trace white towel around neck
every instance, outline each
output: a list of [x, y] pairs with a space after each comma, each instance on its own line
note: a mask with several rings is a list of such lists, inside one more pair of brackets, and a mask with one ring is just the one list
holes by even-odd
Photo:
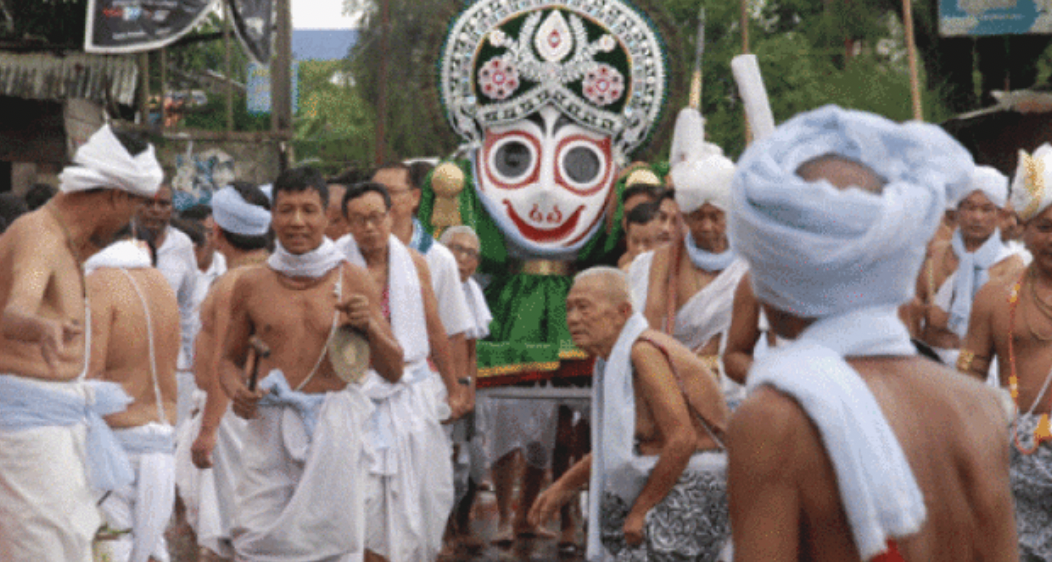
[[818, 429], [825, 449], [833, 465], [844, 508], [861, 558], [866, 561], [885, 551], [887, 539], [905, 537], [919, 531], [926, 517], [924, 498], [900, 444], [871, 391], [858, 373], [845, 361], [845, 357], [880, 356], [908, 356], [916, 354], [907, 330], [897, 316], [895, 306], [856, 310], [819, 320], [804, 331], [796, 341], [774, 350], [753, 365], [748, 378], [750, 392], [766, 384], [795, 398]]
[[[408, 248], [391, 234], [388, 244], [388, 297], [390, 306], [392, 331], [403, 349], [405, 363], [409, 364], [426, 359], [430, 354], [429, 342], [421, 286], [415, 264]], [[335, 243], [339, 251], [350, 263], [366, 268], [366, 263], [352, 235], [345, 235]]]

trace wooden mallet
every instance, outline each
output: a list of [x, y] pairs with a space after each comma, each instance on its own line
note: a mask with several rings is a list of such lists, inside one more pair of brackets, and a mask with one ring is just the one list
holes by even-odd
[[252, 370], [249, 381], [248, 388], [249, 391], [255, 391], [258, 377], [258, 369], [260, 360], [269, 357], [271, 352], [269, 346], [257, 335], [253, 335], [249, 340], [249, 344], [255, 353], [252, 366]]

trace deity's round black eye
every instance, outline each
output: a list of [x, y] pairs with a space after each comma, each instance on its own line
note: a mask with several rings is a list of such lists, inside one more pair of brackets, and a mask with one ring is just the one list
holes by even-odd
[[498, 149], [495, 158], [495, 164], [498, 172], [503, 176], [509, 179], [519, 179], [527, 173], [531, 168], [533, 157], [527, 145], [520, 141], [514, 140], [503, 144]]
[[580, 184], [586, 184], [595, 180], [600, 175], [601, 162], [600, 157], [595, 150], [584, 146], [577, 146], [566, 152], [563, 157], [563, 169], [571, 181]]

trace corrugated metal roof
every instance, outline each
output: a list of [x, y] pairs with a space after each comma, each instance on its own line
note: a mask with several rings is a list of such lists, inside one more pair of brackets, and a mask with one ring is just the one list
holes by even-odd
[[39, 53], [23, 54], [0, 52], [0, 95], [30, 99], [59, 101], [71, 98], [82, 98], [104, 103], [111, 100], [124, 105], [134, 104], [138, 68], [134, 56], [104, 56], [76, 53], [60, 56]]

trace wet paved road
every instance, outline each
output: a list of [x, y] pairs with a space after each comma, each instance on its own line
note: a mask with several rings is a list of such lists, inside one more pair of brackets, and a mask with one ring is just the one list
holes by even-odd
[[[555, 539], [520, 539], [509, 547], [505, 548], [487, 544], [495, 533], [497, 522], [494, 495], [490, 492], [480, 492], [476, 504], [472, 530], [488, 545], [483, 550], [474, 553], [462, 550], [439, 559], [443, 562], [584, 562], [583, 549], [576, 554], [560, 553]], [[212, 562], [222, 559], [206, 557], [200, 557], [190, 535], [185, 531], [172, 527], [167, 534], [173, 562]], [[584, 539], [582, 533], [578, 531], [578, 545], [584, 546]], [[552, 526], [550, 530], [555, 531], [557, 526]]]

